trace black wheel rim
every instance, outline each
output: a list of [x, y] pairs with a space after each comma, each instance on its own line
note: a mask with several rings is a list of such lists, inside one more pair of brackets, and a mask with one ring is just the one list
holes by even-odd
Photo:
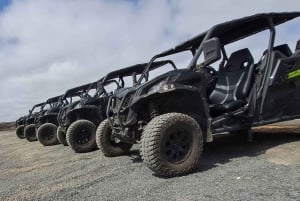
[[89, 129], [85, 128], [79, 128], [77, 132], [76, 131], [75, 139], [78, 144], [84, 145], [88, 143], [90, 139], [91, 134]]
[[49, 141], [53, 139], [54, 137], [54, 131], [52, 129], [48, 128], [49, 129], [46, 129], [45, 133], [44, 131], [42, 136], [44, 137], [41, 137], [45, 140]]
[[29, 139], [34, 140], [36, 137], [35, 128], [31, 128], [29, 131]]
[[192, 133], [188, 132], [185, 130], [180, 130], [178, 129], [168, 133], [164, 141], [163, 140], [162, 149], [163, 153], [168, 162], [173, 163], [180, 163], [184, 161], [189, 155], [191, 150], [192, 144]]
[[17, 133], [17, 136], [21, 138], [24, 138], [24, 128], [19, 128], [16, 133]]

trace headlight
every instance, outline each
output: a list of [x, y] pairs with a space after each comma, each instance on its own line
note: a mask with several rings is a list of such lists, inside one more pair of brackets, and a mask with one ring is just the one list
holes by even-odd
[[163, 86], [164, 84], [165, 86], [165, 81], [164, 80], [160, 82], [151, 87], [148, 91], [148, 94], [154, 93], [160, 90]]
[[81, 108], [81, 103], [77, 103], [74, 108], [75, 109]]

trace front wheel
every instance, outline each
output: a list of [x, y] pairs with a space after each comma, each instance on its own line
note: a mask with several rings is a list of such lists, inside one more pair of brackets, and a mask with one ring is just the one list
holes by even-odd
[[19, 125], [16, 129], [16, 134], [18, 138], [23, 139], [25, 138], [24, 133], [24, 125]]
[[57, 129], [57, 138], [59, 142], [65, 146], [69, 146], [68, 145], [66, 138], [66, 133], [64, 129], [61, 129], [63, 128], [59, 126]]
[[37, 141], [37, 137], [36, 135], [37, 129], [35, 125], [36, 124], [31, 124], [27, 126], [26, 126], [24, 130], [24, 135], [26, 139], [30, 142], [35, 141]]
[[50, 123], [46, 123], [44, 124], [38, 128], [37, 135], [38, 141], [45, 146], [49, 146], [58, 144], [59, 143], [56, 135], [57, 130], [57, 126], [54, 124]]
[[102, 151], [105, 156], [111, 157], [120, 156], [125, 154], [129, 152], [129, 151], [132, 146], [132, 144], [125, 143], [121, 142], [118, 142], [118, 143], [111, 139], [111, 136], [112, 130], [109, 123], [108, 119], [105, 119], [98, 127], [96, 133], [96, 141], [98, 148]]
[[77, 120], [70, 125], [67, 131], [66, 138], [67, 142], [74, 151], [78, 153], [84, 153], [89, 152], [97, 149], [95, 138], [96, 128], [96, 126], [91, 121], [87, 120]]
[[197, 166], [202, 153], [203, 141], [202, 133], [198, 123], [195, 119], [187, 115], [179, 113], [168, 113], [156, 117], [151, 120], [145, 128], [142, 134], [140, 149], [141, 156], [145, 164], [158, 175], [169, 177], [178, 176], [186, 174], [194, 170]]

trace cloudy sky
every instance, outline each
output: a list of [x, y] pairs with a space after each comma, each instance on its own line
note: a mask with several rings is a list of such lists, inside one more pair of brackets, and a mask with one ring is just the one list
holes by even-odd
[[[33, 104], [62, 93], [68, 88], [96, 80], [112, 70], [133, 64], [147, 61], [155, 54], [171, 47], [207, 29], [217, 23], [261, 12], [284, 11], [291, 11], [300, 10], [300, 1], [294, 0], [254, 0], [250, 1], [224, 0], [220, 1], [216, 0], [205, 1], [199, 0], [67, 0], [0, 0], [0, 92], [1, 96], [0, 103], [0, 121], [11, 121], [22, 115], [26, 114], [28, 110]], [[300, 20], [295, 20], [285, 25], [279, 27], [277, 43], [288, 43], [293, 50], [296, 40], [300, 39]], [[256, 55], [262, 54], [258, 49], [265, 45], [266, 39], [248, 41], [236, 46], [250, 45]]]

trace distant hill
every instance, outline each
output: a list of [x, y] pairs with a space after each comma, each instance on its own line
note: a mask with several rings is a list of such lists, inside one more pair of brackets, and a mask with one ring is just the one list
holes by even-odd
[[15, 129], [15, 122], [4, 122], [0, 123], [0, 131], [11, 130]]

